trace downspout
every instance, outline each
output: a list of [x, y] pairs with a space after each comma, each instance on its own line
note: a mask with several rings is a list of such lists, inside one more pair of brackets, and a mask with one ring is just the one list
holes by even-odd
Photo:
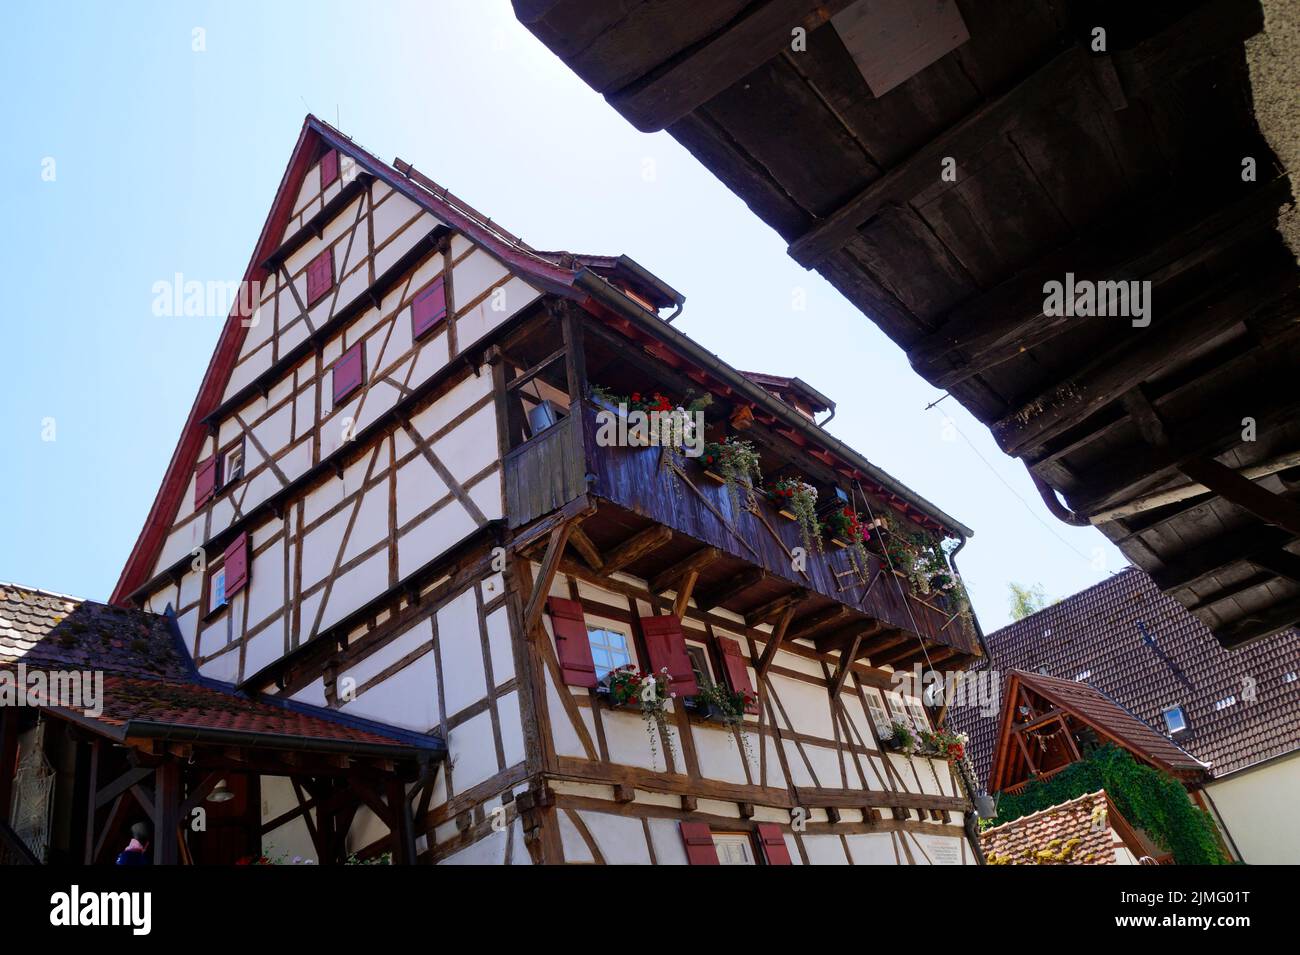
[[[989, 800], [988, 794], [975, 778], [965, 758], [956, 764], [959, 768], [958, 775], [965, 787], [973, 808], [964, 813], [964, 830], [968, 841], [980, 865], [986, 865], [987, 861], [981, 846], [979, 836], [979, 823], [980, 813], [977, 807]], [[958, 554], [967, 544], [969, 538], [959, 533], [958, 537], [959, 543], [948, 556], [949, 563], [955, 575], [961, 577], [956, 558]], [[973, 607], [970, 616], [986, 659], [989, 659], [988, 650], [983, 632]]]
[[1032, 481], [1050, 512], [1057, 518], [1063, 522], [1073, 526], [1091, 526], [1091, 522], [1087, 518], [1079, 516], [1065, 507], [1058, 497], [1054, 489], [1026, 466]]

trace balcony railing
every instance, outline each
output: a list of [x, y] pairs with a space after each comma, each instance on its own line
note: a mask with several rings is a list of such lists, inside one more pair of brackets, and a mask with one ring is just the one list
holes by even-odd
[[601, 446], [597, 442], [596, 407], [584, 404], [581, 416], [566, 418], [507, 456], [506, 479], [512, 526], [519, 526], [557, 508], [587, 489], [590, 493], [809, 590], [817, 592], [894, 628], [912, 632], [970, 654], [979, 654], [978, 641], [966, 616], [944, 605], [943, 598], [929, 599], [910, 593], [907, 582], [890, 571], [876, 554], [869, 554], [866, 575], [858, 575], [849, 552], [827, 541], [823, 552], [812, 549], [797, 569], [794, 549], [804, 547], [799, 527], [759, 494], [741, 496], [737, 503], [725, 487], [709, 479], [696, 461], [688, 458], [680, 471], [673, 468], [660, 447]]

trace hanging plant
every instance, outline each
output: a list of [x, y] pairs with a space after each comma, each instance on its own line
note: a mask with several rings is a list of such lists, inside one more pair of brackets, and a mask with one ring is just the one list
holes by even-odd
[[827, 531], [837, 543], [841, 542], [847, 548], [856, 573], [860, 579], [866, 581], [869, 571], [869, 557], [865, 544], [872, 538], [867, 526], [860, 522], [857, 516], [849, 506], [835, 510], [826, 515], [824, 522]]
[[747, 707], [751, 707], [756, 704], [757, 698], [754, 693], [745, 690], [734, 691], [717, 683], [702, 683], [694, 699], [711, 707], [728, 728], [739, 732], [745, 756], [751, 762], [755, 761], [744, 718]]
[[618, 394], [603, 386], [593, 384], [590, 388], [592, 399], [625, 418], [635, 414], [644, 416], [644, 423], [637, 420], [635, 428], [630, 421], [627, 434], [629, 443], [638, 446], [659, 446], [662, 450], [660, 461], [661, 469], [680, 471], [684, 466], [688, 448], [698, 447], [697, 434], [702, 436], [703, 412], [712, 402], [712, 395], [707, 393], [698, 396], [688, 393], [685, 404], [675, 403], [672, 398], [659, 391], [647, 393], [637, 391], [627, 395]]
[[968, 734], [960, 733], [953, 733], [940, 729], [934, 731], [922, 730], [920, 736], [923, 749], [925, 754], [952, 762], [959, 761], [965, 757], [965, 748], [969, 740]]
[[895, 721], [891, 723], [889, 736], [880, 741], [890, 748], [909, 756], [916, 750], [918, 743], [917, 738], [911, 726], [901, 721]]
[[721, 442], [710, 442], [705, 445], [701, 461], [706, 470], [717, 474], [723, 481], [734, 510], [739, 510], [742, 503], [742, 490], [747, 500], [752, 498], [752, 487], [762, 481], [758, 453], [753, 443], [729, 435]]
[[816, 511], [817, 495], [816, 488], [799, 478], [784, 478], [773, 483], [769, 489], [769, 493], [776, 505], [792, 514], [799, 524], [802, 540], [806, 550], [811, 551], [815, 548], [819, 552], [823, 551], [822, 534], [822, 527]]
[[671, 677], [666, 667], [658, 673], [643, 673], [634, 665], [628, 664], [609, 671], [603, 679], [601, 685], [613, 706], [620, 707], [638, 705], [648, 733], [653, 766], [657, 759], [658, 751], [658, 740], [661, 739], [668, 755], [673, 755], [672, 737], [669, 732], [666, 708], [668, 701], [676, 696], [671, 691]]

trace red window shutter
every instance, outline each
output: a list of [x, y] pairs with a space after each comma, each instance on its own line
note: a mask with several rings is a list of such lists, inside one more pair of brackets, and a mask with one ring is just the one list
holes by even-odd
[[440, 324], [447, 314], [444, 281], [443, 277], [439, 277], [433, 284], [416, 295], [412, 304], [412, 338], [417, 339]]
[[326, 249], [308, 263], [307, 272], [307, 306], [312, 306], [334, 286], [334, 272], [332, 250]]
[[680, 830], [687, 854], [689, 865], [720, 865], [710, 828], [707, 823], [689, 822], [682, 821], [680, 825]]
[[365, 370], [364, 365], [364, 342], [358, 342], [344, 353], [335, 363], [332, 370], [332, 387], [333, 403], [336, 408], [363, 384]]
[[718, 641], [728, 682], [732, 692], [748, 692], [751, 702], [745, 706], [745, 712], [755, 714], [759, 712], [753, 686], [749, 677], [747, 660], [741, 653], [740, 647], [737, 641], [719, 636]]
[[760, 823], [757, 827], [758, 839], [761, 844], [768, 865], [793, 865], [792, 860], [781, 830], [778, 825], [770, 823]]
[[693, 696], [699, 692], [690, 658], [686, 650], [684, 635], [679, 620], [672, 616], [641, 617], [641, 624], [650, 660], [650, 669], [656, 674], [666, 667], [672, 679], [671, 691], [679, 696]]
[[246, 585], [248, 578], [248, 535], [244, 533], [238, 536], [227, 548], [223, 556], [223, 568], [225, 572], [225, 593], [227, 598], [231, 597]]
[[339, 170], [339, 153], [335, 150], [330, 150], [320, 159], [320, 173], [321, 189], [323, 190], [330, 185], [338, 178]]
[[200, 507], [213, 497], [218, 481], [217, 473], [218, 469], [218, 456], [213, 456], [199, 463], [196, 474], [195, 494], [194, 503], [196, 508]]
[[547, 607], [550, 615], [564, 681], [565, 685], [594, 688], [598, 683], [583, 611], [579, 601], [552, 596], [548, 598]]

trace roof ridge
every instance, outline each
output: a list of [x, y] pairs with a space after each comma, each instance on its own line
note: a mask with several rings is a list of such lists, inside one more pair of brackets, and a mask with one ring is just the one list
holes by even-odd
[[85, 598], [44, 589], [12, 581], [0, 581], [0, 588], [12, 588], [30, 593], [53, 597], [84, 603], [96, 603], [107, 605], [100, 601], [96, 601]]

